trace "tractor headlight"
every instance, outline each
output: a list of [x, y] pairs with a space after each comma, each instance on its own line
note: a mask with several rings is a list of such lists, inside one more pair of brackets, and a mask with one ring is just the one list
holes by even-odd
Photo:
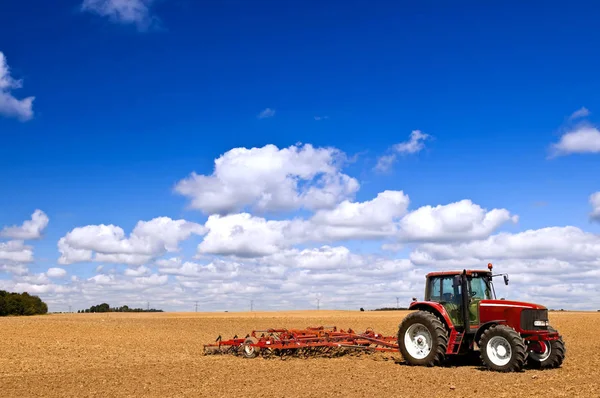
[[548, 320], [535, 320], [534, 322], [534, 326], [539, 327], [548, 326], [549, 324]]

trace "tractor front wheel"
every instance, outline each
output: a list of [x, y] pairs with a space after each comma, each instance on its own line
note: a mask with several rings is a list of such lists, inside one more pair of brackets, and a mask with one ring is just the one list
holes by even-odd
[[397, 338], [400, 352], [405, 360], [409, 365], [432, 366], [439, 365], [444, 361], [448, 340], [448, 334], [443, 324], [436, 316], [429, 312], [425, 311], [417, 311], [406, 316], [400, 325]]
[[502, 372], [513, 372], [520, 371], [525, 363], [526, 355], [526, 348], [523, 340], [519, 334], [513, 329], [505, 325], [495, 325], [486, 330], [482, 335], [479, 341], [480, 352], [481, 358], [486, 367], [492, 370]]
[[[566, 354], [566, 347], [561, 335], [558, 340], [550, 341], [540, 341], [535, 344], [540, 344], [544, 351], [541, 353], [534, 351], [529, 351], [528, 363], [531, 367], [541, 369], [557, 368], [561, 366]], [[557, 331], [550, 327], [548, 331], [555, 332]]]

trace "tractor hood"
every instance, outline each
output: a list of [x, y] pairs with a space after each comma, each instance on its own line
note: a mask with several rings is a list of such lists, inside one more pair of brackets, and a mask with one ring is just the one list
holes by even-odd
[[541, 305], [532, 303], [516, 301], [504, 300], [481, 300], [480, 305], [482, 307], [496, 307], [500, 308], [505, 307], [503, 308], [511, 307], [515, 308], [534, 309], [547, 309], [546, 307]]

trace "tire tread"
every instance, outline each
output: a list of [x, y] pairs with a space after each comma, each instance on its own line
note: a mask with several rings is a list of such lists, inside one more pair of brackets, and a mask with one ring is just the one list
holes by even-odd
[[[494, 325], [487, 329], [481, 336], [478, 344], [480, 348], [480, 357], [485, 366], [489, 369], [501, 372], [517, 372], [521, 370], [526, 362], [527, 354], [525, 343], [519, 334], [512, 328], [506, 325]], [[513, 358], [511, 360], [508, 364], [501, 367], [493, 364], [487, 357], [486, 344], [495, 335], [500, 335], [506, 338], [509, 342], [514, 352]]]
[[[399, 330], [397, 336], [399, 349], [406, 363], [410, 365], [418, 365], [430, 367], [440, 365], [444, 362], [448, 343], [448, 333], [445, 326], [438, 317], [432, 313], [427, 311], [420, 310], [410, 314], [403, 319], [399, 326]], [[423, 360], [411, 360], [404, 346], [404, 339], [405, 329], [414, 322], [418, 321], [427, 327], [430, 326], [433, 328], [432, 339], [436, 346], [432, 350], [435, 354]]]

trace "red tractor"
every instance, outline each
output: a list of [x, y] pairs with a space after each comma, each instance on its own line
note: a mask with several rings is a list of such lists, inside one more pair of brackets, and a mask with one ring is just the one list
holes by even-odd
[[[481, 359], [488, 369], [504, 372], [519, 371], [527, 362], [530, 366], [540, 368], [553, 368], [560, 367], [564, 359], [566, 351], [565, 344], [558, 332], [549, 325], [547, 308], [536, 304], [496, 299], [492, 278], [501, 275], [492, 275], [492, 264], [488, 264], [488, 270], [470, 270], [443, 272], [433, 272], [426, 275], [425, 301], [414, 300], [408, 308], [416, 311], [408, 315], [400, 324], [397, 338], [400, 352], [409, 365], [431, 366], [440, 365], [448, 356], [464, 354], [479, 350]], [[508, 284], [508, 275], [503, 274], [505, 284]]]

